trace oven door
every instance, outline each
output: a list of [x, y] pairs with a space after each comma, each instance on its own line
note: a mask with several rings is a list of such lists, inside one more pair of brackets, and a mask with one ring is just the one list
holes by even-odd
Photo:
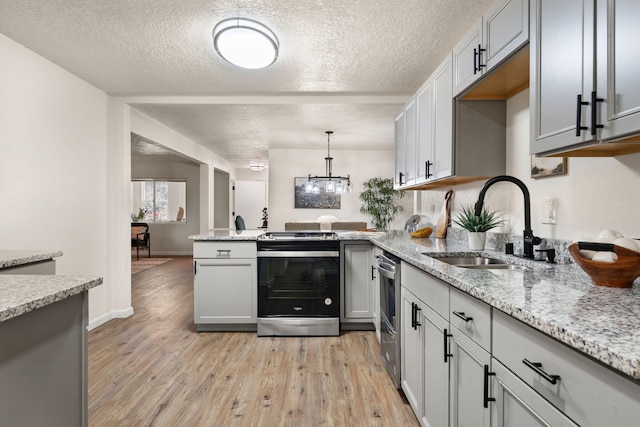
[[339, 254], [333, 251], [275, 251], [258, 254], [258, 317], [339, 317], [339, 287], [340, 279]]

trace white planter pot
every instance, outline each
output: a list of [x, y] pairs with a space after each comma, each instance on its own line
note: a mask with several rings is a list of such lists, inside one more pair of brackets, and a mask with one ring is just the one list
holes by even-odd
[[483, 250], [485, 245], [486, 232], [468, 232], [468, 236], [469, 246], [470, 250]]

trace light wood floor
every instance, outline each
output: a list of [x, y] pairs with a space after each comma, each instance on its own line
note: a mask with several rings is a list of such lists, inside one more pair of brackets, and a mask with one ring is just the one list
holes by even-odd
[[132, 298], [135, 314], [129, 318], [113, 320], [89, 332], [89, 423], [90, 427], [107, 426], [419, 426], [403, 394], [395, 389], [384, 368], [374, 332], [347, 332], [338, 337], [257, 337], [255, 333], [196, 333], [193, 323], [193, 270], [191, 257], [182, 257], [132, 276]]

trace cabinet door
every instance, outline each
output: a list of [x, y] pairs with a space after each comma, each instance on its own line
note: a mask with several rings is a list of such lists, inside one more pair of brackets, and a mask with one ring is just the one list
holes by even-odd
[[424, 330], [423, 352], [424, 356], [424, 388], [422, 425], [432, 427], [444, 427], [449, 425], [448, 403], [449, 395], [449, 359], [446, 355], [448, 348], [448, 341], [447, 333], [449, 326], [447, 321], [429, 307], [425, 305], [421, 323]]
[[196, 324], [234, 324], [257, 323], [257, 263], [255, 259], [229, 259], [225, 260], [219, 259], [213, 260], [195, 259], [194, 298], [194, 320]]
[[[552, 151], [593, 140], [589, 127], [590, 108], [589, 104], [591, 93], [594, 89], [594, 0], [531, 0], [532, 25], [531, 29], [530, 98], [531, 129], [532, 133], [530, 151], [534, 154]], [[579, 102], [587, 103], [581, 106]]]
[[489, 427], [490, 413], [488, 408], [484, 408], [484, 366], [490, 364], [490, 355], [475, 343], [455, 328], [451, 329], [450, 362], [450, 423], [451, 427], [476, 426]]
[[513, 374], [498, 361], [493, 358], [492, 363], [493, 374], [491, 381], [491, 397], [495, 400], [489, 404], [491, 408], [491, 427], [498, 427], [576, 427], [577, 425]]
[[376, 246], [372, 246], [371, 253], [371, 264], [372, 278], [373, 298], [374, 301], [373, 306], [373, 318], [376, 334], [379, 344], [381, 339], [380, 330], [380, 281], [376, 267], [377, 265], [377, 255], [383, 252], [380, 248]]
[[416, 141], [417, 135], [416, 131], [417, 127], [416, 123], [417, 117], [417, 111], [415, 99], [406, 106], [404, 111], [405, 129], [405, 169], [406, 177], [405, 175], [406, 185], [409, 186], [414, 185], [416, 181]]
[[416, 183], [423, 183], [429, 181], [433, 176], [434, 151], [433, 146], [435, 125], [434, 121], [435, 117], [434, 90], [433, 86], [434, 82], [431, 76], [419, 91], [416, 98], [417, 110], [417, 137], [416, 156], [417, 162]]
[[415, 305], [420, 309], [417, 313], [420, 319], [422, 306], [417, 298], [403, 287], [401, 290], [401, 296], [402, 300], [401, 309], [401, 386], [404, 393], [419, 420], [422, 416], [423, 410], [422, 406], [423, 402], [423, 381], [422, 334], [423, 328], [414, 324], [416, 314]]
[[529, 5], [528, 0], [500, 0], [489, 10], [483, 15], [483, 37], [485, 50], [482, 54], [482, 64], [486, 64], [486, 71], [490, 70], [514, 52], [529, 40]]
[[433, 75], [434, 106], [433, 133], [433, 161], [434, 165], [431, 167], [432, 179], [439, 179], [448, 177], [453, 175], [453, 136], [452, 132], [453, 126], [452, 64], [450, 55], [445, 60], [436, 70]]
[[638, 82], [638, 69], [640, 65], [637, 42], [640, 38], [640, 27], [637, 20], [640, 15], [640, 3], [636, 0], [598, 0], [597, 23], [597, 93], [599, 98], [605, 98], [605, 102], [598, 106], [599, 115], [598, 122], [605, 124], [601, 134], [602, 140], [613, 139], [636, 133], [640, 130], [640, 86]]
[[374, 310], [374, 290], [372, 284], [372, 248], [370, 244], [348, 244], [344, 246], [344, 282], [343, 305], [343, 320], [351, 320], [356, 319], [359, 321], [367, 320], [368, 321], [373, 320]]
[[482, 45], [482, 19], [479, 19], [471, 29], [458, 43], [453, 49], [453, 93], [456, 97], [478, 79], [481, 75], [481, 68], [478, 67], [478, 50]]
[[405, 176], [406, 172], [405, 170], [406, 156], [405, 129], [404, 110], [395, 120], [395, 146], [396, 162], [394, 182], [394, 188], [396, 189], [404, 187], [406, 183]]

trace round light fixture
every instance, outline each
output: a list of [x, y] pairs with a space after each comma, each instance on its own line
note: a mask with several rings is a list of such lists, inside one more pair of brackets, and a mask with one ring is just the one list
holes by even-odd
[[274, 63], [278, 56], [279, 44], [278, 40], [274, 33], [265, 26], [255, 21], [241, 18], [231, 18], [218, 22], [213, 31], [213, 40], [215, 49], [222, 58], [231, 63], [240, 67], [250, 69], [257, 69], [264, 68]]

